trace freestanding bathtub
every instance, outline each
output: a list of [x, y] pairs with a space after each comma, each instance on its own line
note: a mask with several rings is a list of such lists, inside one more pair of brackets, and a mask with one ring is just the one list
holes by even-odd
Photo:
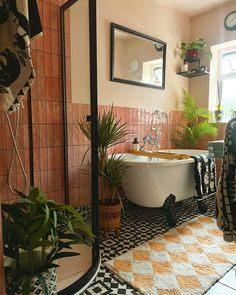
[[[124, 189], [128, 199], [136, 204], [147, 207], [162, 207], [167, 197], [174, 194], [176, 201], [179, 201], [196, 195], [194, 180], [194, 159], [192, 158], [179, 160], [177, 159], [172, 160], [159, 158], [148, 158], [148, 157], [131, 154], [123, 154], [125, 162], [129, 165], [127, 176], [123, 184]], [[203, 154], [207, 155], [209, 151], [203, 150], [182, 150], [176, 149], [170, 151], [174, 153], [191, 155], [198, 154]]]

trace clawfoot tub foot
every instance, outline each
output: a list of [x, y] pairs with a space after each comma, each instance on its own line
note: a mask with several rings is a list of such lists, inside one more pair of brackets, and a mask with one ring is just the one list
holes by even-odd
[[175, 202], [176, 198], [175, 195], [171, 194], [166, 198], [166, 199], [163, 205], [163, 208], [166, 214], [167, 222], [169, 226], [175, 226], [177, 222], [177, 218], [175, 217], [171, 211], [174, 207], [175, 206]]
[[206, 213], [208, 209], [207, 205], [202, 201], [204, 200], [197, 200], [198, 210], [201, 214], [202, 214]]

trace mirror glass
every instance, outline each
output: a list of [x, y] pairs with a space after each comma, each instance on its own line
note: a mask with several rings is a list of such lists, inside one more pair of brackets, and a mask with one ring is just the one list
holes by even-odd
[[165, 70], [166, 48], [166, 43], [157, 39], [112, 23], [111, 26], [111, 81], [120, 82], [148, 87], [164, 89], [165, 85]]

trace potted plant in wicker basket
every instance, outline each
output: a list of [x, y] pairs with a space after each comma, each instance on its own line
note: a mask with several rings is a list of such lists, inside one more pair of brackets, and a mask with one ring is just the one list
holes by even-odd
[[12, 204], [2, 204], [1, 208], [3, 219], [3, 234], [5, 262], [6, 282], [7, 294], [21, 294], [25, 295], [32, 294], [41, 294], [46, 295], [57, 294], [56, 285], [56, 261], [61, 258], [79, 255], [78, 253], [68, 251], [73, 244], [86, 244], [91, 246], [93, 235], [81, 216], [75, 209], [68, 205], [59, 204], [47, 199], [44, 193], [37, 188], [31, 188], [28, 196], [18, 191], [19, 197], [18, 201]]
[[[108, 232], [112, 229], [116, 231], [118, 237], [120, 226], [120, 219], [122, 204], [119, 192], [119, 188], [128, 168], [127, 164], [123, 161], [123, 157], [113, 153], [109, 155], [109, 148], [113, 147], [125, 141], [125, 138], [128, 133], [126, 123], [122, 124], [120, 119], [116, 118], [113, 112], [113, 107], [110, 107], [108, 112], [104, 112], [98, 116], [98, 146], [99, 168], [99, 224], [100, 230], [104, 231], [106, 239], [108, 236]], [[79, 127], [88, 139], [91, 140], [91, 132], [90, 125], [84, 117], [79, 123]]]

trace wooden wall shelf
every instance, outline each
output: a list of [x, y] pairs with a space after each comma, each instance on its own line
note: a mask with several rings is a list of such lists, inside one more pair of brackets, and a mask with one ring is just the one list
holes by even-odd
[[194, 73], [190, 71], [186, 71], [184, 72], [180, 72], [176, 74], [189, 78], [192, 78], [202, 76], [209, 75], [209, 72], [205, 71], [201, 71]]

